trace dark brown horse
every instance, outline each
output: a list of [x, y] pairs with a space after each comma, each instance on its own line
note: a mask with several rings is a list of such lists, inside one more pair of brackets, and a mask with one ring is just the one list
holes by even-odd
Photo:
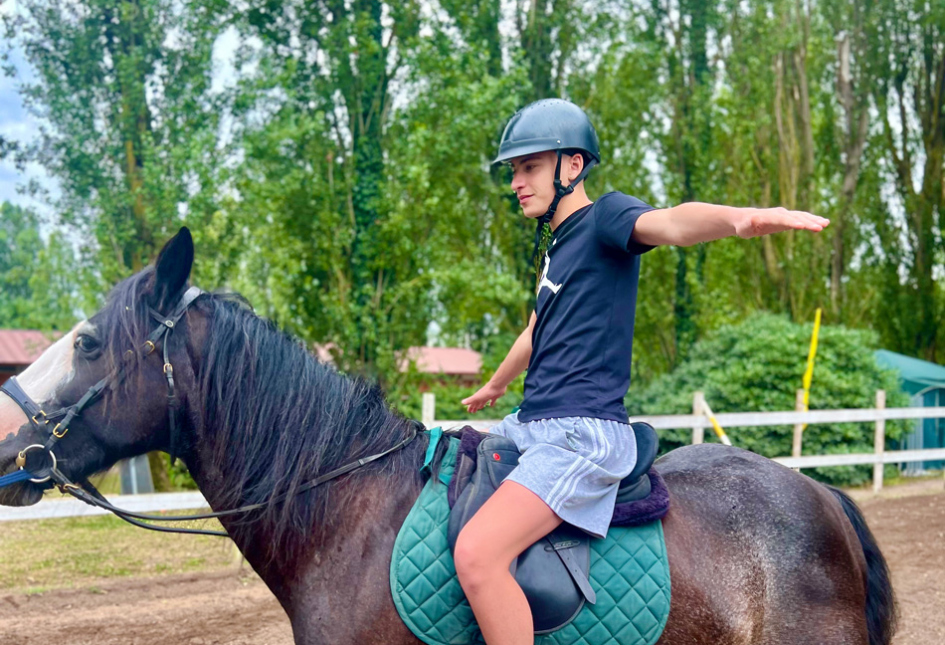
[[[20, 377], [24, 389], [48, 411], [74, 404], [100, 379], [120, 369], [125, 377], [110, 383], [101, 399], [88, 404], [54, 448], [61, 473], [77, 482], [125, 457], [172, 447], [162, 345], [174, 370], [178, 432], [173, 445], [214, 510], [261, 503], [261, 509], [221, 521], [287, 612], [298, 644], [352, 645], [418, 643], [396, 615], [388, 583], [393, 540], [425, 481], [419, 472], [427, 442], [421, 437], [397, 452], [314, 489], [298, 493], [303, 484], [356, 458], [384, 451], [410, 435], [412, 423], [389, 410], [379, 390], [316, 362], [300, 344], [259, 318], [238, 298], [202, 294], [153, 352], [138, 351], [154, 327], [148, 307], [168, 315], [186, 289], [194, 254], [190, 234], [184, 229], [164, 249], [153, 267], [117, 285], [104, 309], [72, 331]], [[895, 629], [895, 606], [886, 564], [855, 505], [843, 495], [752, 453], [718, 445], [679, 448], [657, 463], [671, 493], [671, 507], [664, 524], [672, 581], [672, 606], [661, 644], [888, 645]], [[48, 430], [26, 421], [20, 409], [0, 395], [0, 473], [13, 472], [19, 451], [48, 439]], [[0, 504], [33, 505], [48, 485], [23, 482], [0, 490]]]

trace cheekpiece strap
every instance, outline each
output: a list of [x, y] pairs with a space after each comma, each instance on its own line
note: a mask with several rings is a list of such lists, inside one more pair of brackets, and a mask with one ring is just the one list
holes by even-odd
[[575, 186], [585, 179], [593, 167], [597, 165], [597, 161], [584, 153], [585, 164], [580, 174], [567, 186], [563, 186], [560, 179], [560, 174], [562, 162], [562, 150], [556, 150], [557, 158], [554, 174], [554, 180], [555, 194], [551, 203], [545, 214], [538, 218], [537, 222], [531, 263], [535, 262], [539, 252], [542, 233], [545, 224], [550, 224], [555, 214], [560, 201], [564, 197], [572, 193]]

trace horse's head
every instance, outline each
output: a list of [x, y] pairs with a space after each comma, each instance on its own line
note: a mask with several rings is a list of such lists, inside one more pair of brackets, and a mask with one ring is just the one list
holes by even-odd
[[[27, 414], [9, 395], [0, 393], [0, 437], [0, 474], [15, 472], [21, 464], [40, 479], [50, 474], [54, 456], [58, 470], [69, 480], [77, 482], [123, 459], [154, 450], [171, 451], [172, 438], [169, 408], [180, 409], [195, 377], [187, 349], [190, 318], [184, 314], [195, 293], [186, 288], [194, 258], [193, 242], [188, 229], [183, 229], [164, 246], [155, 264], [116, 286], [104, 308], [55, 343], [17, 379], [24, 395], [43, 411], [37, 415]], [[53, 480], [20, 482], [0, 489], [0, 505], [28, 505], [38, 502], [44, 489], [54, 486]], [[175, 383], [169, 388], [168, 369]], [[173, 390], [176, 401], [167, 397]]]

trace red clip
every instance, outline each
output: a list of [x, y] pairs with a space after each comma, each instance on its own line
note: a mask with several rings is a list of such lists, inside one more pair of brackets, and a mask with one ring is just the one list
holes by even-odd
[[493, 456], [494, 460], [499, 461], [501, 461], [500, 455], [497, 453], [493, 453]]

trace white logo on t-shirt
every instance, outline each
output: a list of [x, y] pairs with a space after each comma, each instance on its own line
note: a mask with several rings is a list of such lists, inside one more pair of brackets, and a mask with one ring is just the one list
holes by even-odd
[[562, 285], [561, 283], [557, 284], [554, 283], [547, 277], [550, 266], [550, 255], [546, 253], [544, 260], [544, 267], [538, 290], [539, 294], [542, 288], [547, 287], [551, 290], [553, 294], [557, 294]]

